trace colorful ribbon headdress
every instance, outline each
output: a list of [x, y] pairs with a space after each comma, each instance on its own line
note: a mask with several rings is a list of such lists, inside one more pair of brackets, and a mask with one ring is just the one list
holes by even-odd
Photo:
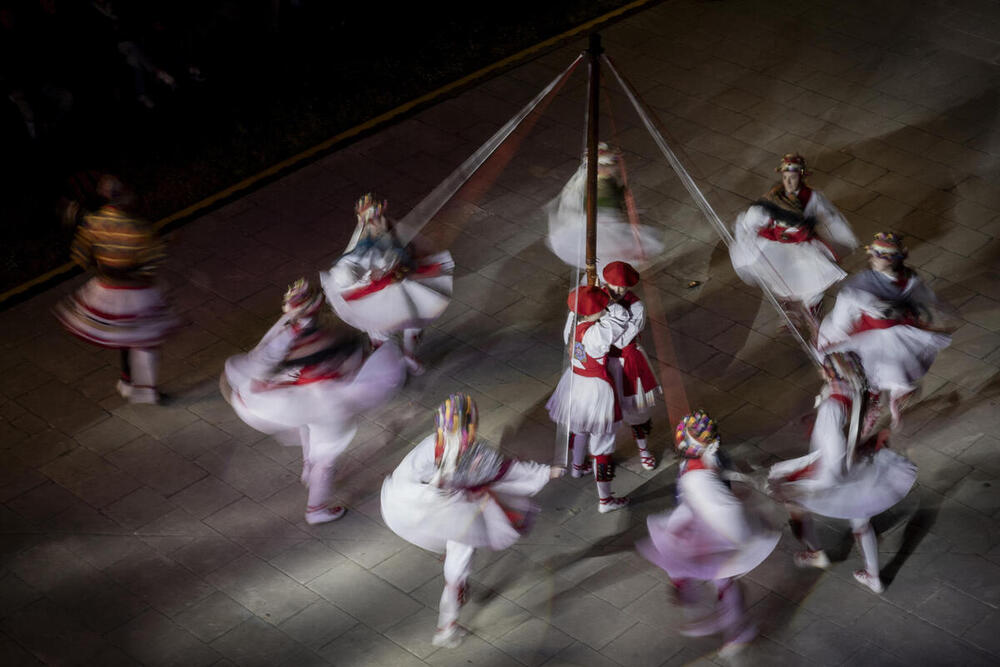
[[698, 410], [683, 417], [675, 429], [675, 445], [678, 452], [685, 458], [700, 458], [711, 444], [716, 443], [720, 440], [717, 422], [713, 419], [703, 410]]

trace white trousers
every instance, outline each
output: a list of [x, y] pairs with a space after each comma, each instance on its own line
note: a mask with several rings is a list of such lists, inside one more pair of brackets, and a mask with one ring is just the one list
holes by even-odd
[[158, 348], [129, 348], [128, 353], [128, 359], [130, 382], [134, 387], [155, 389], [157, 385], [157, 371], [159, 356]]
[[340, 455], [350, 443], [356, 430], [353, 424], [344, 426], [342, 432], [330, 428], [304, 425], [298, 429], [303, 452], [303, 465], [302, 482], [308, 487], [307, 510], [316, 510], [328, 506], [333, 500], [333, 484], [336, 472], [336, 463]]
[[614, 453], [616, 433], [602, 434], [574, 433], [573, 448], [575, 462], [577, 456], [581, 457], [578, 462], [582, 463], [584, 455], [588, 451], [592, 456], [601, 455], [609, 455]]
[[438, 629], [443, 630], [457, 622], [462, 602], [460, 598], [471, 570], [471, 561], [475, 548], [465, 544], [449, 540], [446, 544], [444, 567], [444, 574], [445, 584], [439, 604], [439, 612]]

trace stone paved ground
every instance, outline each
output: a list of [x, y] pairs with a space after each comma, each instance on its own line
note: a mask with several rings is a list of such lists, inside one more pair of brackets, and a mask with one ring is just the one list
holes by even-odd
[[[342, 497], [352, 509], [340, 522], [311, 529], [303, 522], [298, 453], [242, 425], [216, 391], [222, 360], [252, 345], [277, 314], [282, 288], [294, 278], [328, 266], [352, 228], [351, 202], [373, 189], [403, 213], [524, 103], [581, 48], [576, 44], [496, 78], [198, 220], [175, 233], [167, 278], [173, 303], [189, 324], [164, 350], [163, 386], [178, 399], [168, 407], [129, 406], [114, 395], [115, 356], [77, 342], [58, 328], [49, 310], [79, 279], [0, 314], [0, 532], [0, 663], [7, 665], [662, 665], [725, 663], [713, 653], [717, 641], [680, 639], [663, 577], [630, 550], [647, 514], [672, 504], [673, 463], [643, 473], [632, 446], [623, 441], [618, 488], [633, 490], [638, 503], [632, 512], [598, 516], [591, 481], [556, 480], [540, 495], [544, 511], [535, 532], [505, 554], [478, 554], [465, 621], [476, 633], [458, 650], [435, 650], [429, 642], [442, 580], [439, 560], [397, 539], [379, 522], [379, 481], [430, 426], [430, 409], [451, 390], [470, 391], [481, 404], [486, 434], [514, 453], [547, 460], [555, 434], [541, 406], [558, 378], [563, 299], [570, 275], [544, 249], [542, 206], [572, 173], [582, 135], [582, 75], [556, 100], [481, 196], [466, 193], [427, 229], [433, 239], [450, 247], [459, 266], [455, 300], [424, 342], [430, 370], [387, 409], [368, 417], [340, 473]], [[997, 438], [1000, 352], [1000, 133], [997, 126], [1000, 7], [984, 0], [947, 2], [669, 2], [633, 17], [605, 34], [609, 51], [657, 113], [725, 220], [766, 189], [780, 153], [801, 150], [814, 166], [813, 182], [844, 211], [862, 238], [887, 227], [907, 233], [913, 263], [964, 320], [951, 347], [940, 355], [897, 443], [920, 465], [919, 485], [899, 507], [877, 521], [887, 591], [878, 597], [859, 587], [849, 575], [857, 560], [845, 524], [823, 523], [823, 538], [838, 562], [827, 573], [796, 571], [790, 563], [791, 537], [743, 582], [763, 633], [742, 664], [977, 665], [1000, 661], [1000, 442]], [[629, 170], [646, 221], [663, 225], [669, 250], [645, 282], [657, 358], [674, 361], [687, 401], [714, 411], [737, 458], [756, 465], [804, 451], [801, 422], [818, 383], [801, 352], [776, 334], [775, 318], [756, 293], [735, 280], [724, 250], [614, 92], [614, 140], [629, 150]], [[653, 448], [662, 452], [669, 428], [661, 410]]]

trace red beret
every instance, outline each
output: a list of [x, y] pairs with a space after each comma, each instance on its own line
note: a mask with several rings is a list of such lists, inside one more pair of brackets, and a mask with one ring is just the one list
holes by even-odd
[[629, 264], [621, 261], [616, 261], [608, 264], [604, 267], [603, 274], [603, 278], [608, 285], [619, 287], [631, 287], [637, 284], [640, 278], [638, 271]]
[[606, 308], [610, 300], [609, 296], [605, 291], [598, 287], [594, 286], [581, 286], [570, 292], [567, 301], [569, 309], [581, 316], [587, 316], [599, 313]]

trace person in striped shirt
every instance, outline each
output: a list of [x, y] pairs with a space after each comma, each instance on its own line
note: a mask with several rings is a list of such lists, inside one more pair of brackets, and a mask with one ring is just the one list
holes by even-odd
[[155, 282], [157, 269], [165, 259], [164, 245], [153, 226], [129, 212], [132, 195], [118, 178], [107, 174], [98, 181], [97, 190], [104, 203], [95, 212], [81, 211], [77, 205], [72, 213], [78, 221], [71, 252], [72, 260], [94, 274], [92, 279], [55, 307], [56, 318], [73, 334], [93, 344], [120, 351], [122, 372], [117, 387], [119, 394], [132, 403], [159, 403], [160, 395], [157, 389], [158, 351], [167, 336], [177, 324]]

